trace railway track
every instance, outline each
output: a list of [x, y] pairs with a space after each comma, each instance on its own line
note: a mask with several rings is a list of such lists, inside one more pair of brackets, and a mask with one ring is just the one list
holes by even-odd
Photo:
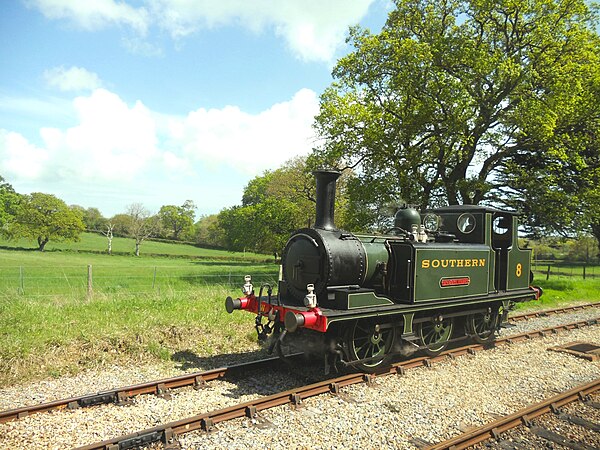
[[567, 313], [585, 309], [594, 308], [600, 306], [600, 301], [595, 303], [590, 303], [579, 305], [553, 309], [547, 310], [542, 310], [529, 312], [513, 315], [509, 317], [509, 321], [513, 322], [517, 322], [534, 318]]
[[524, 333], [499, 339], [491, 345], [472, 344], [446, 351], [435, 357], [419, 357], [396, 363], [376, 374], [353, 373], [251, 400], [240, 404], [171, 422], [123, 436], [79, 447], [78, 450], [118, 450], [135, 448], [157, 442], [162, 442], [168, 448], [178, 448], [176, 441], [177, 436], [199, 430], [209, 431], [219, 423], [230, 420], [244, 417], [255, 418], [260, 411], [288, 404], [299, 405], [306, 399], [327, 393], [338, 394], [343, 387], [361, 383], [371, 383], [378, 377], [390, 375], [402, 375], [409, 369], [424, 366], [428, 367], [437, 362], [447, 359], [453, 359], [461, 355], [470, 354], [493, 347], [497, 347], [544, 336], [564, 330], [570, 330], [592, 325], [600, 324], [600, 318], [591, 320], [575, 322]]
[[[50, 402], [8, 410], [0, 411], [0, 423], [16, 420], [38, 413], [56, 410], [81, 408], [113, 403], [121, 405], [127, 404], [134, 396], [152, 394], [165, 397], [169, 395], [170, 390], [192, 386], [197, 389], [204, 387], [207, 383], [214, 380], [238, 375], [257, 370], [273, 369], [284, 365], [278, 357], [273, 357], [200, 372], [192, 373], [134, 385], [126, 386], [91, 394], [62, 399]], [[293, 355], [292, 360], [300, 355]]]
[[[0, 423], [16, 420], [38, 413], [57, 410], [82, 408], [112, 403], [121, 405], [126, 404], [135, 396], [151, 394], [166, 397], [171, 390], [190, 386], [201, 388], [207, 383], [214, 380], [243, 374], [248, 371], [274, 369], [281, 365], [280, 360], [275, 357], [206, 371], [196, 372], [134, 385], [126, 386], [100, 392], [67, 398], [45, 403], [0, 411]], [[561, 314], [592, 308], [600, 307], [600, 302], [574, 306], [523, 313], [509, 317], [509, 322], [518, 322], [538, 317]], [[433, 363], [435, 361], [446, 357], [445, 353], [435, 358], [418, 358], [407, 361], [405, 367], [414, 367]], [[471, 346], [467, 346], [465, 351], [476, 351]], [[498, 339], [498, 343], [503, 341]]]
[[530, 433], [546, 441], [576, 449], [590, 449], [595, 448], [561, 435], [544, 427], [534, 423], [533, 420], [547, 414], [556, 414], [560, 419], [596, 432], [600, 431], [600, 425], [576, 414], [567, 414], [560, 409], [564, 406], [574, 402], [585, 402], [593, 408], [600, 408], [600, 404], [593, 401], [591, 395], [600, 391], [600, 378], [589, 383], [581, 385], [523, 409], [517, 412], [498, 419], [483, 426], [467, 432], [443, 442], [427, 447], [426, 450], [458, 450], [465, 449], [492, 439], [498, 441], [499, 448], [523, 448], [517, 441], [502, 440], [502, 434], [511, 429], [522, 426], [527, 427]]

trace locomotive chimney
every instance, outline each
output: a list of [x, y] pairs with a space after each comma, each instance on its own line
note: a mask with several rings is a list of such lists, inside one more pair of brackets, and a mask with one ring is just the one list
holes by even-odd
[[316, 179], [316, 217], [314, 227], [315, 228], [331, 231], [337, 231], [334, 222], [334, 211], [336, 184], [336, 180], [340, 177], [341, 172], [329, 170], [318, 170], [313, 173]]

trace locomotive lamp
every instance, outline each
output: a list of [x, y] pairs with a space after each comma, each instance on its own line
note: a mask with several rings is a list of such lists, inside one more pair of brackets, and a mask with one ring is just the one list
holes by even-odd
[[251, 283], [251, 276], [249, 275], [244, 276], [245, 283], [242, 288], [242, 292], [247, 296], [251, 295], [253, 292], [253, 286]]
[[317, 304], [317, 297], [315, 293], [314, 292], [314, 288], [315, 290], [314, 284], [308, 284], [307, 287], [308, 293], [304, 298], [304, 305], [310, 309], [316, 308]]

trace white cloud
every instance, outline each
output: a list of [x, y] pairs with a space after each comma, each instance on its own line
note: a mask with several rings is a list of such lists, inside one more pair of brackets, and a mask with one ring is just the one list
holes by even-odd
[[[143, 36], [151, 25], [155, 25], [165, 30], [175, 39], [186, 37], [202, 29], [231, 25], [237, 25], [257, 33], [271, 30], [278, 36], [282, 37], [294, 54], [306, 61], [331, 61], [337, 49], [344, 44], [344, 37], [348, 27], [357, 23], [366, 15], [369, 7], [375, 0], [284, 0], [225, 0], [221, 1], [207, 0], [164, 0], [146, 1], [147, 6], [135, 7], [123, 1], [106, 0], [84, 1], [60, 0], [30, 0], [29, 4], [37, 8], [49, 19], [68, 19], [84, 29], [94, 30], [115, 24], [129, 26]], [[135, 39], [125, 39], [128, 48], [148, 51], [148, 47]], [[150, 46], [153, 54], [157, 50]]]
[[[122, 205], [137, 201], [132, 192], [142, 192], [158, 204], [149, 206], [156, 209], [165, 204], [171, 204], [175, 195], [192, 198], [190, 190], [207, 192], [204, 203], [212, 202], [214, 208], [227, 206], [225, 197], [239, 196], [239, 192], [232, 192], [231, 176], [241, 185], [267, 169], [273, 169], [294, 156], [311, 152], [313, 136], [312, 124], [319, 107], [316, 93], [307, 89], [300, 90], [290, 99], [257, 114], [248, 113], [233, 105], [220, 109], [198, 109], [182, 117], [166, 116], [152, 111], [139, 101], [130, 106], [117, 95], [105, 89], [96, 89], [91, 94], [74, 98], [72, 107], [76, 124], [70, 127], [45, 127], [40, 129], [41, 142], [35, 144], [20, 134], [0, 129], [0, 173], [16, 187], [25, 183], [40, 186], [51, 181], [53, 186], [76, 186], [69, 190], [90, 192], [98, 197], [110, 190], [128, 198]], [[227, 174], [218, 185], [213, 181], [209, 188], [203, 184], [205, 179], [214, 179], [216, 173]], [[74, 200], [85, 205], [85, 201]]]
[[48, 19], [65, 19], [73, 22], [80, 27], [87, 30], [98, 30], [110, 25], [123, 25], [128, 26], [140, 33], [145, 34], [149, 25], [150, 18], [146, 8], [132, 6], [123, 1], [105, 0], [82, 1], [64, 0], [27, 0], [26, 5], [39, 9]]
[[102, 86], [102, 82], [96, 73], [91, 72], [83, 68], [73, 66], [67, 69], [62, 66], [49, 69], [44, 72], [43, 76], [49, 86], [57, 88], [62, 91], [90, 91], [98, 88]]
[[115, 94], [103, 89], [97, 89], [89, 97], [77, 97], [73, 103], [78, 116], [79, 124], [65, 130], [53, 128], [42, 128], [40, 132], [46, 148], [52, 156], [51, 166], [47, 168], [54, 171], [60, 176], [69, 176], [88, 181], [93, 180], [113, 181], [118, 180], [130, 181], [139, 173], [158, 155], [157, 140], [154, 121], [149, 110], [139, 101], [131, 108]]
[[304, 89], [294, 95], [290, 101], [280, 103], [256, 115], [247, 114], [234, 106], [228, 106], [222, 109], [199, 109], [188, 114], [185, 119], [171, 119], [169, 126], [172, 145], [182, 148], [185, 156], [193, 161], [202, 161], [209, 164], [226, 164], [248, 175], [255, 175], [268, 168], [275, 168], [295, 155], [308, 153], [312, 149], [313, 132], [311, 126], [319, 107], [317, 95], [312, 90]]
[[3, 175], [20, 179], [28, 180], [35, 179], [43, 175], [44, 166], [49, 157], [47, 151], [30, 143], [21, 134], [0, 129], [0, 167]]
[[283, 37], [293, 52], [305, 60], [331, 60], [337, 48], [342, 45], [348, 26], [357, 23], [367, 12], [370, 5], [375, 0], [329, 0], [325, 2], [318, 0], [257, 0], [250, 2], [243, 0], [233, 0], [218, 2], [210, 0], [160, 0], [153, 4], [153, 11], [161, 26], [167, 30], [175, 37], [186, 36], [201, 28], [208, 28], [225, 25], [238, 24], [255, 32], [260, 32], [269, 27], [273, 28], [276, 34]]

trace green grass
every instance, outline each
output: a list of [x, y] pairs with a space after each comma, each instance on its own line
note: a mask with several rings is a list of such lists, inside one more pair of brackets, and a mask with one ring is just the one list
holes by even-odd
[[63, 296], [34, 298], [14, 295], [0, 297], [0, 383], [13, 383], [30, 379], [58, 376], [109, 363], [171, 360], [176, 354], [184, 352], [202, 357], [226, 353], [256, 349], [253, 317], [248, 314], [227, 314], [224, 309], [224, 298], [233, 292], [223, 287], [204, 287], [191, 294], [165, 293], [158, 295], [97, 295], [88, 300], [75, 297]]
[[[144, 242], [140, 258], [126, 252], [109, 255], [101, 252], [107, 241], [98, 236], [86, 233], [80, 243], [48, 245], [46, 252], [28, 250], [24, 242], [0, 242], [0, 383], [11, 383], [61, 375], [107, 364], [175, 360], [182, 354], [202, 357], [257, 348], [252, 316], [248, 314], [226, 314], [223, 301], [227, 295], [236, 295], [244, 282], [244, 275], [252, 274], [255, 287], [266, 281], [273, 283], [277, 279], [279, 267], [271, 262], [265, 263], [266, 256], [196, 248], [192, 246], [157, 242]], [[92, 266], [93, 295], [87, 296], [88, 264]], [[131, 240], [114, 239], [116, 250], [134, 245]]]
[[543, 288], [543, 295], [539, 300], [520, 304], [518, 304], [518, 309], [537, 309], [559, 307], [564, 304], [577, 302], [584, 303], [600, 302], [600, 278], [589, 278], [585, 280], [580, 277], [555, 277], [548, 280], [538, 275], [533, 283]]
[[[141, 256], [158, 256], [179, 257], [262, 262], [274, 259], [269, 255], [263, 255], [250, 252], [234, 252], [196, 247], [191, 245], [144, 240], [140, 248]], [[107, 253], [107, 240], [104, 236], [93, 233], [82, 233], [80, 241], [76, 242], [57, 242], [51, 241], [46, 245], [44, 253], [57, 252]], [[115, 237], [112, 242], [112, 248], [113, 254], [134, 255], [135, 243], [131, 238]], [[30, 250], [35, 251], [38, 245], [33, 241], [21, 239], [13, 240], [6, 240], [0, 239], [0, 248]]]
[[[60, 251], [56, 249], [43, 252], [21, 249], [20, 242], [11, 242], [13, 249], [6, 245], [0, 246], [0, 295], [17, 293], [29, 296], [85, 295], [88, 283], [88, 266], [91, 265], [93, 292], [108, 294], [129, 294], [169, 292], [189, 292], [204, 286], [223, 285], [231, 287], [243, 285], [244, 274], [252, 274], [255, 284], [276, 281], [279, 267], [272, 262], [261, 262], [265, 256], [196, 248], [192, 246], [148, 241], [148, 247], [174, 256], [168, 257], [145, 253], [138, 257], [124, 253], [110, 255], [97, 252], [101, 248], [93, 245], [100, 243], [97, 235], [88, 234], [82, 239], [80, 252], [68, 247], [76, 244], [63, 244]], [[93, 248], [94, 253], [81, 250]], [[120, 239], [121, 245], [128, 240]]]

